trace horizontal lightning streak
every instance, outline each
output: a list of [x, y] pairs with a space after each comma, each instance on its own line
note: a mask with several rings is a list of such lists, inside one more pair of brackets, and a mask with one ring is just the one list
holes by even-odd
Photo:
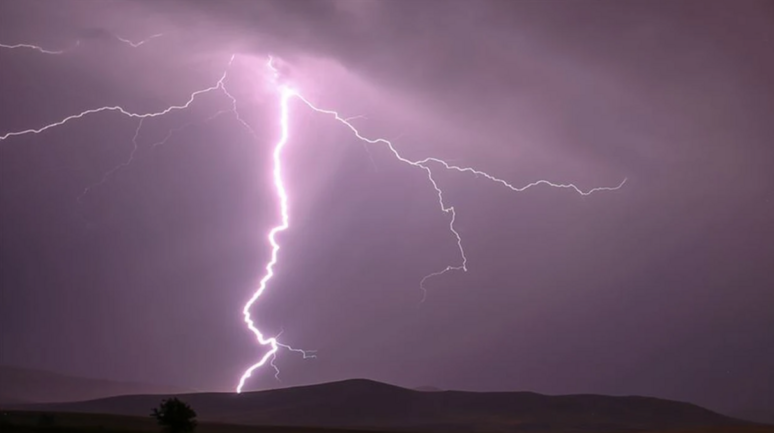
[[[28, 49], [37, 51], [43, 54], [56, 55], [60, 55], [80, 45], [80, 40], [77, 40], [71, 47], [59, 50], [53, 50], [44, 48], [38, 45], [23, 43], [10, 45], [8, 44], [0, 44], [0, 48], [11, 49]], [[135, 42], [129, 39], [117, 35], [113, 35], [115, 39], [134, 48], [137, 48], [151, 41], [165, 35], [162, 33], [156, 33], [138, 42]]]
[[450, 164], [446, 161], [436, 158], [429, 157], [417, 162], [419, 164], [424, 165], [430, 162], [438, 163], [448, 170], [471, 173], [475, 175], [484, 177], [489, 180], [502, 185], [516, 192], [522, 192], [530, 188], [540, 185], [546, 185], [555, 188], [559, 188], [572, 189], [579, 194], [583, 196], [587, 196], [595, 192], [604, 191], [614, 191], [620, 189], [626, 182], [628, 178], [624, 178], [621, 183], [613, 187], [597, 187], [584, 191], [573, 184], [564, 184], [556, 183], [546, 180], [542, 180], [534, 181], [522, 187], [517, 187], [504, 180], [491, 175], [485, 172], [468, 167], [461, 167]]
[[189, 98], [184, 104], [170, 106], [158, 112], [142, 113], [131, 112], [120, 106], [105, 106], [93, 109], [86, 110], [80, 113], [66, 117], [61, 120], [46, 125], [37, 129], [33, 128], [20, 131], [8, 132], [4, 134], [0, 135], [0, 141], [5, 140], [11, 137], [20, 136], [30, 134], [39, 134], [56, 127], [61, 126], [73, 120], [80, 119], [89, 115], [108, 111], [111, 112], [118, 112], [126, 117], [143, 119], [163, 116], [171, 112], [188, 108], [193, 103], [197, 96], [222, 88], [227, 73], [224, 73], [215, 85], [204, 89], [198, 90], [190, 94]]
[[66, 49], [58, 50], [51, 50], [43, 48], [37, 45], [23, 43], [10, 45], [6, 44], [0, 44], [0, 48], [11, 49], [28, 49], [37, 51], [44, 54], [56, 55], [60, 55], [64, 53], [68, 50], [77, 47], [80, 43], [80, 41], [76, 41], [72, 47]]
[[[12, 137], [30, 134], [39, 134], [77, 119], [93, 114], [109, 111], [115, 111], [127, 117], [141, 119], [132, 140], [133, 147], [127, 160], [105, 172], [99, 181], [86, 187], [76, 199], [80, 204], [86, 195], [95, 188], [103, 184], [114, 174], [118, 171], [129, 166], [134, 160], [139, 147], [137, 140], [144, 121], [150, 118], [161, 117], [171, 112], [189, 108], [199, 96], [216, 90], [220, 90], [233, 101], [233, 111], [238, 120], [252, 132], [248, 125], [241, 119], [236, 109], [236, 102], [224, 86], [228, 71], [236, 56], [232, 55], [225, 70], [215, 84], [209, 87], [192, 92], [186, 102], [181, 105], [172, 105], [158, 112], [140, 113], [131, 112], [120, 106], [107, 106], [86, 110], [78, 114], [69, 116], [57, 121], [39, 128], [10, 132], [0, 135], [0, 142]], [[153, 147], [165, 143], [177, 131], [193, 124], [190, 123], [179, 128], [173, 128], [161, 142], [154, 143]], [[204, 120], [208, 121], [221, 114], [222, 110]]]
[[152, 35], [145, 39], [138, 42], [134, 42], [130, 40], [117, 35], [114, 35], [116, 39], [124, 43], [129, 45], [133, 48], [137, 48], [147, 43], [156, 38], [160, 37], [164, 35], [163, 33], [159, 33]]

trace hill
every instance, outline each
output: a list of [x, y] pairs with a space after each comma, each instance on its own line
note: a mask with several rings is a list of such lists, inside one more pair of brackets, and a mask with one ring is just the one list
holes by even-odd
[[739, 410], [729, 413], [729, 415], [742, 419], [761, 423], [774, 424], [774, 405], [771, 400], [767, 402], [759, 402], [757, 406], [748, 407], [744, 410]]
[[[639, 432], [696, 428], [708, 426], [728, 428], [748, 425], [742, 421], [727, 417], [691, 404], [646, 397], [616, 397], [597, 395], [576, 395], [550, 396], [527, 392], [499, 392], [483, 393], [454, 391], [422, 392], [366, 380], [348, 380], [340, 382], [240, 394], [222, 393], [205, 393], [182, 395], [182, 399], [191, 404], [202, 421], [250, 425], [261, 425], [422, 431], [433, 432], [475, 431], [496, 432]], [[75, 403], [18, 406], [28, 410], [114, 414], [146, 417], [150, 409], [159, 404], [160, 396], [133, 395]]]
[[444, 390], [442, 389], [437, 387], [431, 386], [419, 386], [421, 387], [412, 388], [416, 391], [427, 392], [439, 392]]
[[6, 366], [0, 366], [0, 404], [14, 404], [32, 402], [66, 402], [81, 401], [113, 396], [135, 394], [158, 394], [186, 392], [186, 390], [172, 387], [164, 387], [132, 382], [124, 382], [76, 377], [69, 376], [45, 371]]

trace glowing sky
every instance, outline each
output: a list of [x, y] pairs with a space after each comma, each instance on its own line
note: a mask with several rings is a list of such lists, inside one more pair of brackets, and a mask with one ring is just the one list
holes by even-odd
[[[107, 113], [90, 116], [52, 132], [0, 142], [0, 361], [80, 374], [180, 384], [201, 389], [231, 389], [235, 378], [260, 355], [238, 314], [268, 258], [265, 231], [277, 221], [271, 178], [271, 150], [278, 137], [277, 97], [264, 78], [266, 54], [273, 53], [285, 61], [278, 68], [314, 102], [337, 110], [370, 137], [387, 137], [413, 161], [432, 156], [485, 170], [518, 185], [545, 178], [587, 189], [628, 179], [626, 191], [582, 197], [571, 191], [526, 191], [516, 195], [481, 178], [441, 171], [436, 178], [458, 213], [457, 227], [464, 238], [470, 271], [433, 280], [424, 304], [417, 284], [426, 273], [457, 262], [455, 242], [422, 173], [396, 161], [383, 146], [364, 145], [330, 117], [294, 106], [294, 142], [286, 152], [295, 230], [281, 235], [285, 259], [255, 316], [262, 327], [299, 347], [319, 350], [314, 361], [280, 353], [283, 386], [361, 376], [410, 386], [656, 395], [692, 401], [733, 412], [770, 403], [774, 353], [770, 259], [772, 255], [771, 86], [766, 77], [774, 75], [765, 3], [745, 2], [731, 14], [711, 2], [544, 5], [538, 2], [176, 2], [5, 1], [0, 10], [9, 23], [0, 29], [0, 44], [34, 43], [62, 55], [49, 55], [31, 50], [0, 50], [0, 133], [36, 127], [87, 109], [116, 104], [135, 112], [151, 112], [186, 101], [191, 92], [215, 84], [233, 52], [239, 52], [228, 81], [250, 133], [231, 115], [209, 116], [232, 107], [224, 95], [206, 94], [185, 110], [143, 123], [133, 164], [99, 181], [131, 154], [138, 121]], [[252, 388], [278, 386], [270, 372], [255, 379]], [[170, 130], [188, 125], [160, 146]]]

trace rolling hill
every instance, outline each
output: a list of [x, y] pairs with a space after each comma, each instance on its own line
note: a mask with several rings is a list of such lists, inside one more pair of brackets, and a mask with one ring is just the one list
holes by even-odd
[[[476, 431], [495, 432], [640, 432], [676, 429], [692, 429], [710, 426], [723, 428], [742, 427], [748, 423], [715, 413], [692, 404], [645, 397], [616, 397], [597, 395], [576, 395], [550, 396], [527, 392], [499, 392], [483, 393], [454, 391], [422, 392], [366, 380], [348, 380], [340, 382], [240, 394], [222, 393], [204, 393], [181, 395], [182, 399], [191, 404], [202, 421], [234, 424], [421, 431], [432, 432]], [[132, 395], [73, 403], [16, 406], [18, 409], [142, 416], [147, 416], [151, 408], [159, 404], [160, 396]]]
[[0, 366], [0, 404], [63, 402], [81, 401], [113, 396], [135, 394], [161, 394], [186, 392], [186, 390], [172, 387], [163, 387], [140, 383], [115, 381], [75, 377], [44, 371], [16, 367]]

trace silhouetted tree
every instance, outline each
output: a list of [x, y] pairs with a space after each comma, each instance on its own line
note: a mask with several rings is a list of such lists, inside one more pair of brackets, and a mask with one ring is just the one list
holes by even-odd
[[158, 424], [162, 426], [168, 433], [189, 433], [193, 431], [196, 426], [196, 412], [186, 403], [176, 398], [172, 398], [163, 400], [158, 408], [154, 408], [151, 416], [157, 420]]
[[48, 428], [52, 427], [56, 424], [56, 420], [53, 414], [47, 413], [39, 413], [37, 420], [37, 426], [43, 428]]
[[6, 412], [2, 412], [1, 414], [0, 412], [0, 426], [12, 426], [13, 424], [10, 415]]

